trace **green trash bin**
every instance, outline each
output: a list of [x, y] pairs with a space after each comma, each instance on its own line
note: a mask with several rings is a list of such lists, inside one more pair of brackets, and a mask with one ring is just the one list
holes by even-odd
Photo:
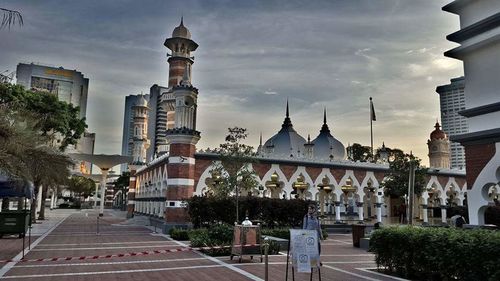
[[0, 212], [0, 238], [6, 234], [17, 234], [20, 238], [24, 237], [27, 232], [30, 222], [30, 214], [29, 210], [23, 210], [19, 211], [4, 211]]
[[366, 225], [362, 224], [353, 224], [352, 227], [353, 247], [360, 247], [360, 240], [365, 237], [365, 233]]

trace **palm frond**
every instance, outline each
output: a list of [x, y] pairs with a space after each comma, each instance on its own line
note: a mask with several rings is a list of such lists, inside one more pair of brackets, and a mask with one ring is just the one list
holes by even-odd
[[23, 23], [23, 18], [20, 12], [3, 8], [0, 8], [0, 12], [1, 10], [3, 14], [2, 16], [2, 20], [0, 26], [0, 30], [6, 27], [10, 29], [11, 26], [16, 24], [16, 23], [20, 26], [22, 26], [24, 22]]

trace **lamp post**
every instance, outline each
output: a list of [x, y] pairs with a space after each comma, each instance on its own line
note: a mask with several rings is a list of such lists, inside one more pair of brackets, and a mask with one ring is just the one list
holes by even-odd
[[347, 197], [350, 192], [354, 192], [356, 189], [356, 188], [352, 186], [352, 181], [349, 179], [348, 178], [345, 185], [341, 187], [341, 189], [344, 195], [344, 199], [345, 203], [344, 202], [345, 208], [345, 212], [347, 216], [348, 197]]
[[318, 184], [318, 189], [320, 193], [320, 212], [322, 217], [324, 214], [324, 203], [325, 195], [327, 195], [327, 196], [331, 193], [333, 189], [333, 185], [329, 184], [329, 180], [326, 176], [322, 179], [322, 183]]
[[292, 186], [293, 188], [293, 189], [297, 190], [298, 195], [300, 199], [304, 199], [304, 194], [305, 190], [307, 190], [309, 186], [309, 184], [305, 182], [304, 176], [301, 174], [300, 174], [296, 182], [294, 182]]

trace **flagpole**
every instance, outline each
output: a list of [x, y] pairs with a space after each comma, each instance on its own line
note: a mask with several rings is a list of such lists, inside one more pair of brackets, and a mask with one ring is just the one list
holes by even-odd
[[373, 118], [373, 112], [372, 97], [370, 97], [370, 122], [371, 142], [371, 146], [372, 162], [374, 161], [373, 146], [373, 130], [372, 126]]

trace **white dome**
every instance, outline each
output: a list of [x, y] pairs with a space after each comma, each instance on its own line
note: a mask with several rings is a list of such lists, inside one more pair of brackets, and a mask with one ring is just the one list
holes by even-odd
[[346, 151], [344, 145], [338, 140], [331, 135], [329, 128], [326, 122], [326, 110], [324, 116], [324, 123], [320, 131], [320, 134], [311, 142], [314, 144], [313, 155], [314, 153], [314, 158], [319, 159], [326, 159], [341, 160], [345, 159], [346, 155]]
[[288, 102], [287, 103], [287, 108], [286, 117], [279, 132], [266, 141], [264, 145], [265, 153], [266, 154], [272, 157], [286, 158], [289, 157], [296, 157], [301, 156], [304, 150], [304, 145], [307, 141], [295, 131], [289, 117]]

